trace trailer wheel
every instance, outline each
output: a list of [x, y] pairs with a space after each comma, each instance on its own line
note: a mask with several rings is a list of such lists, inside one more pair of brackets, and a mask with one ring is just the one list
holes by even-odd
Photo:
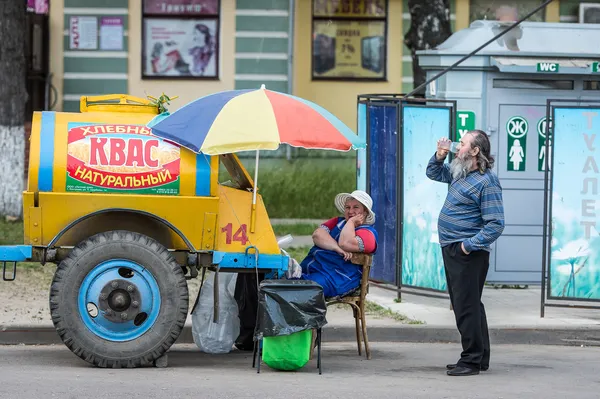
[[179, 336], [185, 324], [188, 308], [188, 288], [183, 272], [167, 249], [156, 241], [141, 234], [125, 231], [112, 231], [95, 235], [76, 246], [59, 265], [53, 279], [50, 292], [50, 309], [53, 323], [64, 344], [75, 354], [84, 360], [99, 367], [121, 368], [152, 365], [165, 354]]

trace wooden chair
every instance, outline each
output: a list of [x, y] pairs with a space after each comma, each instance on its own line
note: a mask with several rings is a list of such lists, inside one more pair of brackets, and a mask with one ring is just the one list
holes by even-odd
[[362, 339], [364, 342], [366, 357], [370, 361], [371, 355], [368, 340], [366, 321], [365, 308], [369, 285], [369, 277], [374, 255], [359, 253], [353, 253], [351, 262], [358, 265], [362, 265], [363, 270], [360, 286], [352, 292], [344, 296], [338, 297], [326, 298], [327, 307], [334, 304], [345, 304], [350, 306], [353, 310], [356, 328], [356, 337], [359, 356], [362, 356], [361, 339], [361, 329], [362, 331]]

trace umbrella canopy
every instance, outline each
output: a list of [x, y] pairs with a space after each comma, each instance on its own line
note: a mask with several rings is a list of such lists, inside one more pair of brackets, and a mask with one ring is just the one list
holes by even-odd
[[251, 150], [275, 150], [283, 143], [296, 147], [345, 151], [367, 147], [352, 130], [332, 114], [318, 105], [295, 96], [265, 89], [264, 85], [259, 89], [234, 90], [221, 92], [202, 97], [184, 106], [171, 114], [157, 117], [148, 124], [155, 135], [174, 142], [195, 152], [213, 155]]

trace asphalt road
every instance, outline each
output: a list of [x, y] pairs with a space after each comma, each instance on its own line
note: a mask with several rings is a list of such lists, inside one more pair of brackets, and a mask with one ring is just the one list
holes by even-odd
[[209, 355], [199, 352], [194, 345], [176, 345], [169, 353], [169, 368], [121, 369], [100, 369], [92, 367], [75, 356], [63, 346], [0, 346], [0, 398], [219, 398], [274, 398], [281, 399], [310, 398], [489, 398], [598, 398], [600, 394], [600, 348], [551, 346], [493, 346], [491, 369], [477, 376], [463, 377], [450, 377], [445, 374], [445, 364], [454, 361], [459, 352], [458, 345], [445, 344], [373, 343], [373, 359], [369, 361], [359, 358], [354, 344], [324, 344], [323, 361], [323, 375], [318, 376], [315, 359], [299, 372], [277, 372], [263, 365], [260, 375], [251, 366], [251, 354], [235, 352], [225, 355]]

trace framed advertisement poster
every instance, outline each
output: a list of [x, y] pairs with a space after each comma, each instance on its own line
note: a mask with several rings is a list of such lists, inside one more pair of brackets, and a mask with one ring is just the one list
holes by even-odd
[[386, 80], [387, 46], [387, 2], [383, 0], [374, 1], [360, 0], [353, 2], [345, 2], [334, 0], [313, 0], [312, 45], [312, 80], [372, 80], [377, 81]]
[[145, 0], [144, 5], [142, 54], [142, 79], [218, 79], [219, 63], [219, 33], [218, 0], [167, 0], [163, 1], [153, 0]]

